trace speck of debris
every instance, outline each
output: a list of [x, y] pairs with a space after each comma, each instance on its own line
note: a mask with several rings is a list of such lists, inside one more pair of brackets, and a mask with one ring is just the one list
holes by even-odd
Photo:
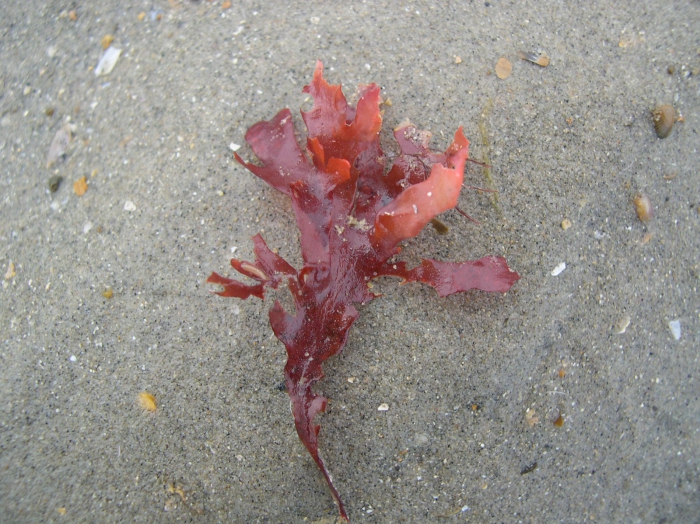
[[529, 474], [537, 469], [538, 465], [537, 461], [534, 461], [534, 462], [530, 464], [523, 467], [520, 472], [521, 475]]

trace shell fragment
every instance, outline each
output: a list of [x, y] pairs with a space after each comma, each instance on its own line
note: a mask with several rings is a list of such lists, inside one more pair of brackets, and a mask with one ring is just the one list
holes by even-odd
[[557, 276], [563, 272], [566, 268], [566, 262], [562, 262], [556, 266], [551, 272], [552, 277], [553, 276]]
[[99, 62], [95, 70], [95, 76], [103, 76], [107, 75], [112, 71], [116, 64], [121, 54], [121, 50], [113, 47], [109, 47], [105, 52]]

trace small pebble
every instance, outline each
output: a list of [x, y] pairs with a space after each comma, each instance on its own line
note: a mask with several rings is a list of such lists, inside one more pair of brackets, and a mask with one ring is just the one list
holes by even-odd
[[569, 229], [572, 225], [571, 221], [569, 219], [565, 219], [561, 222], [561, 226], [563, 230], [565, 230]]
[[103, 49], [105, 49], [109, 48], [114, 40], [114, 36], [109, 34], [106, 34], [101, 40], [101, 44]]
[[387, 411], [389, 410], [389, 406], [387, 403], [383, 403], [378, 406], [378, 411]]
[[51, 192], [51, 193], [55, 193], [59, 188], [63, 180], [63, 177], [61, 176], [56, 175], [49, 178], [48, 183], [49, 188]]
[[75, 355], [71, 355], [69, 359], [71, 363], [72, 362], [76, 362], [77, 360], [77, 359]]

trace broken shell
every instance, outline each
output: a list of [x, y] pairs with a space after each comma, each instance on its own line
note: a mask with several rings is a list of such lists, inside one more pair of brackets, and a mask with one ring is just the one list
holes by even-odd
[[157, 402], [155, 396], [147, 392], [143, 392], [138, 395], [138, 400], [141, 407], [146, 410], [154, 413], [157, 409]]
[[57, 161], [63, 157], [72, 139], [72, 129], [70, 125], [66, 124], [56, 132], [52, 140], [47, 156], [46, 167], [49, 168], [54, 165]]
[[656, 108], [652, 113], [655, 130], [659, 138], [666, 138], [670, 133], [673, 127], [675, 120], [675, 110], [671, 105], [665, 104]]
[[542, 67], [547, 67], [549, 64], [549, 57], [544, 53], [540, 54], [534, 53], [527, 53], [521, 51], [519, 54], [520, 58], [538, 65]]
[[85, 175], [79, 179], [74, 182], [73, 187], [74, 191], [77, 196], [82, 196], [87, 192], [88, 186]]
[[653, 209], [651, 201], [647, 195], [639, 193], [633, 200], [634, 205], [637, 213], [638, 218], [643, 222], [648, 222], [654, 215]]
[[95, 69], [95, 76], [101, 76], [108, 75], [114, 68], [121, 53], [121, 49], [118, 49], [114, 47], [109, 47], [105, 52], [99, 62]]
[[615, 325], [615, 330], [617, 334], [624, 334], [626, 331], [627, 327], [629, 327], [631, 320], [630, 316], [626, 315], [618, 321]]

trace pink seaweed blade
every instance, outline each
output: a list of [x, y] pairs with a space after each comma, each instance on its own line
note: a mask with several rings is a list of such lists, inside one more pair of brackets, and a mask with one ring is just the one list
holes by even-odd
[[468, 141], [459, 128], [445, 154], [428, 150], [429, 135], [408, 124], [394, 131], [402, 152], [385, 175], [383, 153], [378, 142], [382, 122], [379, 110], [379, 87], [373, 84], [361, 88], [357, 109], [348, 105], [339, 85], [330, 85], [324, 80], [322, 62], [317, 62], [313, 80], [303, 91], [314, 96], [314, 107], [302, 115], [308, 131], [306, 152], [296, 143], [290, 109], [281, 110], [273, 119], [252, 125], [245, 137], [262, 165], [246, 163], [236, 154], [237, 161], [276, 189], [290, 196], [300, 233], [304, 266], [298, 271], [270, 250], [260, 235], [254, 236], [255, 263], [231, 259], [232, 268], [258, 282], [252, 286], [213, 273], [206, 281], [223, 286], [218, 295], [245, 299], [252, 295], [263, 298], [267, 286], [275, 288], [285, 279], [295, 302], [295, 311], [289, 314], [277, 300], [268, 314], [274, 334], [286, 347], [288, 358], [284, 373], [298, 435], [325, 477], [343, 519], [348, 521], [347, 513], [317, 448], [320, 426], [313, 423], [316, 414], [325, 410], [327, 399], [312, 392], [312, 385], [323, 378], [322, 362], [343, 350], [349, 330], [359, 313], [353, 304], [364, 304], [376, 297], [368, 289], [369, 280], [384, 275], [396, 276], [407, 282], [421, 281], [434, 287], [441, 297], [471, 289], [505, 292], [520, 278], [501, 257], [491, 256], [459, 263], [424, 260], [421, 265], [409, 271], [403, 262], [386, 262], [400, 252], [399, 241], [416, 236], [433, 217], [456, 206], [463, 179], [463, 168], [468, 156]]

